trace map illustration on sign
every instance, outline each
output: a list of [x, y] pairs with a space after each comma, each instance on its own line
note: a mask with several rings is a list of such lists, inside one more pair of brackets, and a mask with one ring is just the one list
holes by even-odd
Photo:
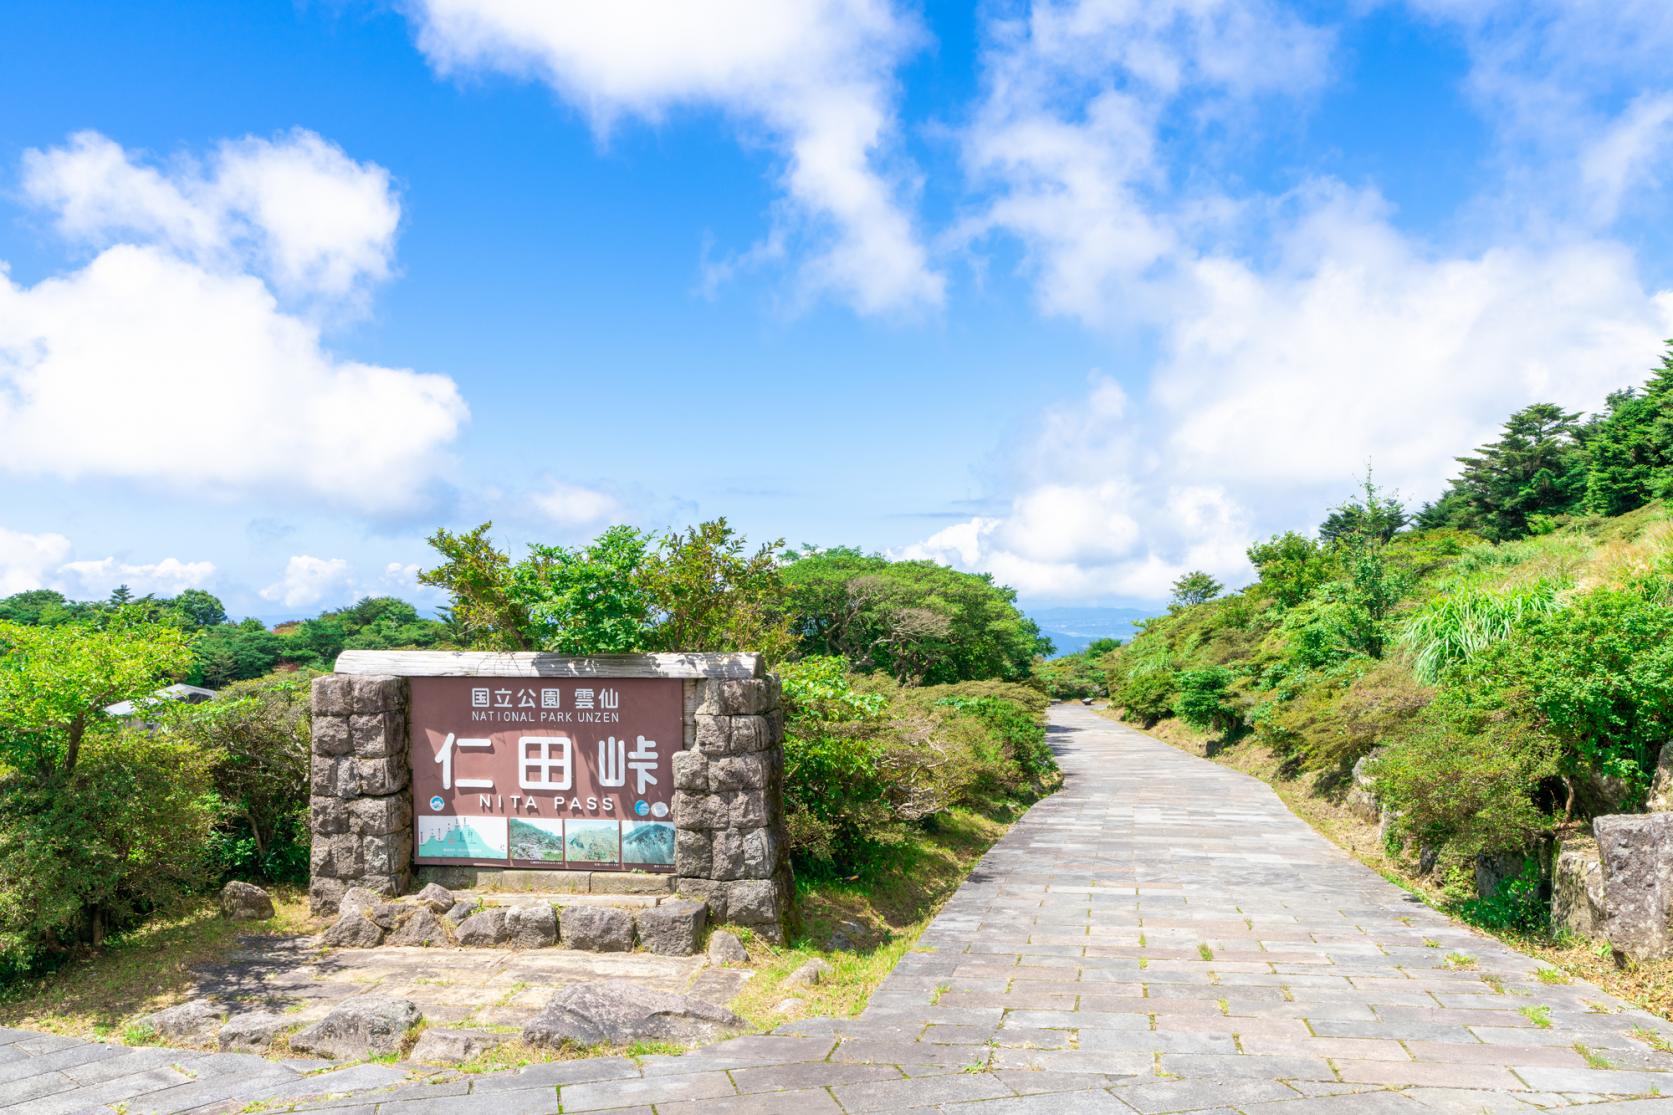
[[504, 858], [508, 852], [505, 819], [488, 817], [432, 817], [420, 816], [417, 820], [418, 855], [443, 859], [475, 859]]
[[673, 755], [684, 746], [683, 685], [675, 679], [488, 678], [467, 677], [414, 677], [410, 683], [409, 719], [415, 826], [415, 862], [560, 869], [669, 871], [673, 866]]

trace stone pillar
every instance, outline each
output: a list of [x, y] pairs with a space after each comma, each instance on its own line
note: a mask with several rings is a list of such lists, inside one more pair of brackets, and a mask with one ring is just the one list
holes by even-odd
[[411, 883], [412, 835], [411, 777], [407, 725], [407, 683], [404, 678], [384, 675], [355, 676], [337, 674], [316, 678], [312, 684], [311, 822], [312, 834], [310, 909], [317, 917], [335, 914], [341, 895], [356, 885], [390, 897], [403, 893]]
[[792, 880], [783, 807], [783, 716], [777, 677], [740, 680], [705, 679], [692, 682], [687, 701], [692, 740], [674, 759], [675, 794], [672, 811], [676, 828], [675, 883], [679, 892], [706, 899], [715, 918], [747, 927], [772, 941], [783, 942], [792, 898]]
[[1639, 962], [1673, 955], [1673, 812], [1642, 815], [1612, 815], [1595, 818], [1593, 825], [1601, 860], [1605, 913], [1602, 930], [1615, 951]]

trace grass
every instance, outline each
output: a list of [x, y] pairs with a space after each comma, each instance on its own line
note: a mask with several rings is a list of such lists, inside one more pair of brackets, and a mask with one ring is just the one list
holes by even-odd
[[1519, 1009], [1518, 1013], [1524, 1016], [1536, 1027], [1542, 1029], [1549, 1029], [1552, 1025], [1550, 1018], [1550, 1008], [1546, 1006], [1526, 1006]]
[[[766, 1028], [805, 1017], [853, 1017], [863, 1008], [872, 991], [915, 944], [926, 925], [986, 851], [1022, 812], [1004, 809], [987, 814], [957, 809], [943, 815], [892, 851], [888, 861], [869, 875], [848, 879], [797, 880], [801, 931], [784, 947], [775, 947], [757, 939], [746, 943], [756, 972], [730, 1006], [754, 1026]], [[811, 958], [822, 958], [833, 969], [815, 985], [782, 988], [783, 979]], [[833, 947], [839, 937], [848, 939], [847, 947]]]
[[145, 1044], [148, 1038], [127, 1024], [132, 1017], [184, 1001], [193, 986], [192, 968], [223, 957], [235, 948], [240, 937], [279, 936], [309, 932], [306, 894], [296, 888], [270, 888], [277, 915], [267, 922], [231, 921], [220, 917], [218, 899], [209, 895], [171, 913], [157, 916], [138, 928], [109, 938], [102, 949], [76, 954], [55, 971], [15, 982], [0, 992], [0, 1025], [94, 1039], [118, 1036], [129, 1044]]
[[1444, 963], [1447, 968], [1457, 970], [1467, 970], [1474, 969], [1477, 964], [1476, 958], [1460, 951], [1455, 951], [1448, 954], [1444, 959]]
[[1584, 1058], [1590, 1068], [1597, 1069], [1612, 1069], [1615, 1065], [1598, 1052], [1593, 1050], [1581, 1043], [1577, 1042], [1573, 1046], [1574, 1050]]
[[[1445, 913], [1450, 903], [1434, 880], [1412, 873], [1408, 865], [1390, 856], [1377, 836], [1377, 828], [1338, 803], [1318, 772], [1299, 772], [1270, 750], [1249, 739], [1209, 754], [1209, 736], [1170, 718], [1146, 730], [1139, 724], [1128, 725], [1189, 753], [1209, 759], [1267, 782], [1291, 811], [1331, 841], [1394, 884]], [[1663, 1018], [1673, 1020], [1673, 959], [1618, 965], [1608, 944], [1558, 933], [1470, 928], [1496, 938], [1543, 964], [1535, 977], [1548, 984], [1581, 979]], [[1113, 710], [1105, 714], [1119, 720]]]

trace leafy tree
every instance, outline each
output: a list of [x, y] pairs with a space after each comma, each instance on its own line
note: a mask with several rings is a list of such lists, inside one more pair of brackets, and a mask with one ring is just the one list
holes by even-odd
[[131, 603], [134, 598], [129, 586], [125, 584], [120, 584], [111, 593], [108, 601], [110, 605], [117, 607]]
[[1537, 403], [1516, 412], [1505, 422], [1500, 439], [1479, 448], [1474, 455], [1457, 458], [1464, 470], [1453, 486], [1458, 494], [1451, 506], [1463, 521], [1444, 522], [1432, 513], [1427, 525], [1466, 525], [1494, 542], [1525, 537], [1541, 518], [1577, 510], [1586, 485], [1586, 454], [1578, 439], [1578, 416], [1550, 403]]
[[1358, 498], [1346, 500], [1331, 510], [1319, 528], [1320, 539], [1332, 546], [1353, 539], [1366, 539], [1385, 544], [1405, 526], [1410, 519], [1397, 495], [1385, 494], [1376, 484], [1368, 470]]
[[427, 541], [444, 558], [442, 565], [418, 573], [419, 583], [444, 589], [451, 594], [450, 621], [469, 645], [483, 649], [506, 650], [534, 650], [527, 604], [516, 594], [510, 558], [494, 547], [489, 535], [493, 523], [487, 521], [472, 530], [458, 535], [440, 528]]
[[92, 735], [114, 729], [115, 721], [103, 711], [106, 706], [128, 700], [143, 700], [189, 667], [191, 655], [183, 632], [168, 625], [114, 623], [99, 627], [76, 624], [47, 627], [0, 624], [0, 760], [12, 769], [31, 771], [40, 780], [74, 772], [84, 743]]
[[649, 638], [652, 649], [755, 650], [773, 663], [786, 656], [795, 641], [783, 610], [785, 590], [776, 556], [783, 546], [782, 540], [763, 545], [750, 554], [745, 540], [722, 517], [664, 538], [638, 579], [644, 590], [654, 602], [660, 618]]
[[1228, 737], [1242, 722], [1236, 706], [1229, 700], [1228, 691], [1233, 679], [1232, 672], [1221, 665], [1180, 672], [1178, 679], [1179, 691], [1175, 700], [1174, 711], [1185, 722], [1200, 729], [1213, 731]]
[[1186, 607], [1206, 602], [1220, 595], [1224, 590], [1224, 586], [1207, 572], [1197, 570], [1183, 575], [1173, 582], [1172, 607]]
[[62, 594], [51, 590], [41, 589], [22, 592], [0, 600], [0, 621], [32, 626], [39, 625], [51, 625], [69, 622], [83, 615], [87, 610], [86, 606], [67, 601]]
[[189, 589], [183, 591], [169, 602], [169, 606], [182, 615], [192, 628], [199, 629], [217, 626], [228, 622], [228, 616], [222, 603], [217, 597], [203, 590]]
[[512, 597], [527, 610], [527, 638], [536, 648], [568, 654], [621, 653], [645, 649], [653, 621], [654, 596], [643, 584], [651, 539], [629, 526], [612, 526], [585, 549], [532, 545], [529, 558], [512, 566]]
[[286, 650], [285, 640], [256, 619], [248, 619], [239, 624], [225, 624], [202, 631], [192, 645], [193, 654], [192, 681], [209, 687], [218, 688], [236, 680], [259, 677], [272, 671], [281, 660]]
[[1642, 392], [1629, 389], [1609, 395], [1606, 412], [1585, 429], [1583, 440], [1586, 452], [1585, 509], [1594, 514], [1617, 515], [1636, 509], [1653, 499], [1673, 496], [1673, 341]]
[[1331, 563], [1324, 549], [1311, 539], [1292, 531], [1249, 547], [1247, 556], [1258, 572], [1260, 590], [1281, 606], [1287, 608], [1297, 606], [1331, 575]]

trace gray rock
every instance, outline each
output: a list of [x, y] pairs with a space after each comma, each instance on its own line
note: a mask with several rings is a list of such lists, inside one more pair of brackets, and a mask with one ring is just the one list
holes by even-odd
[[411, 1000], [364, 996], [342, 1001], [322, 1020], [292, 1036], [290, 1046], [293, 1051], [336, 1059], [362, 1059], [399, 1053], [409, 1031], [421, 1021], [422, 1016]]
[[339, 914], [355, 911], [369, 914], [377, 909], [386, 900], [383, 896], [367, 888], [359, 886], [351, 886], [341, 896], [338, 901], [338, 910]]
[[225, 1052], [265, 1053], [271, 1050], [276, 1040], [286, 1033], [295, 1021], [284, 1016], [267, 1012], [249, 1012], [232, 1016], [219, 1031], [217, 1038], [219, 1049]]
[[472, 915], [477, 909], [476, 903], [460, 901], [450, 908], [443, 917], [448, 924], [456, 928]]
[[446, 946], [453, 943], [443, 923], [428, 907], [420, 906], [409, 915], [392, 931], [384, 939], [384, 944], [402, 946]]
[[1666, 812], [1673, 811], [1673, 742], [1662, 745], [1646, 804], [1647, 811], [1655, 812]]
[[355, 908], [339, 915], [337, 921], [322, 935], [321, 942], [326, 946], [340, 948], [368, 948], [375, 947], [383, 942], [385, 930], [366, 913]]
[[782, 980], [781, 987], [788, 988], [811, 987], [821, 982], [832, 970], [830, 964], [819, 958], [811, 958], [803, 964], [799, 966]]
[[135, 1018], [133, 1023], [150, 1031], [162, 1043], [172, 1045], [213, 1045], [226, 1018], [226, 1011], [206, 999], [196, 999]]
[[426, 906], [436, 914], [444, 914], [457, 905], [457, 899], [449, 890], [435, 883], [428, 883], [416, 896], [418, 902]]
[[260, 887], [239, 881], [229, 881], [223, 889], [220, 898], [221, 910], [224, 917], [239, 920], [266, 920], [275, 916], [276, 911], [270, 895]]
[[550, 947], [556, 944], [558, 937], [558, 919], [552, 907], [544, 902], [532, 905], [516, 906], [509, 909], [505, 921], [508, 946], [514, 948], [535, 948]]
[[707, 954], [711, 963], [723, 965], [730, 964], [747, 964], [749, 959], [747, 951], [737, 936], [729, 931], [716, 931], [711, 935], [708, 945]]
[[470, 947], [502, 947], [508, 944], [510, 939], [510, 929], [508, 923], [508, 910], [504, 907], [486, 907], [466, 918], [458, 924], [455, 936], [460, 945]]
[[600, 952], [631, 951], [634, 938], [634, 921], [630, 912], [622, 908], [609, 906], [570, 906], [564, 910], [561, 921], [561, 932], [564, 943], [569, 948]]
[[452, 1065], [474, 1060], [505, 1042], [505, 1035], [481, 1030], [441, 1028], [427, 1028], [421, 1033], [408, 1058], [412, 1061], [441, 1065]]
[[650, 952], [666, 955], [688, 956], [697, 953], [706, 921], [707, 908], [704, 903], [688, 899], [674, 899], [639, 911], [636, 920], [639, 943]]
[[1599, 846], [1606, 906], [1604, 933], [1616, 951], [1638, 962], [1673, 955], [1673, 935], [1668, 927], [1673, 908], [1673, 813], [1596, 817], [1592, 827]]
[[523, 1039], [531, 1045], [557, 1049], [567, 1044], [587, 1046], [603, 1043], [621, 1045], [640, 1040], [657, 1040], [683, 1044], [695, 1044], [729, 1036], [747, 1028], [745, 1021], [725, 1008], [688, 996], [656, 991], [631, 983], [616, 981], [575, 984], [557, 993], [523, 1029]]
[[1474, 873], [1475, 883], [1478, 895], [1484, 898], [1493, 897], [1508, 882], [1518, 877], [1524, 868], [1527, 857], [1524, 853], [1513, 852], [1477, 857]]
[[1583, 937], [1593, 937], [1602, 932], [1606, 910], [1602, 868], [1599, 849], [1594, 840], [1580, 838], [1563, 841], [1554, 860], [1553, 870], [1551, 919], [1554, 928], [1564, 929]]

